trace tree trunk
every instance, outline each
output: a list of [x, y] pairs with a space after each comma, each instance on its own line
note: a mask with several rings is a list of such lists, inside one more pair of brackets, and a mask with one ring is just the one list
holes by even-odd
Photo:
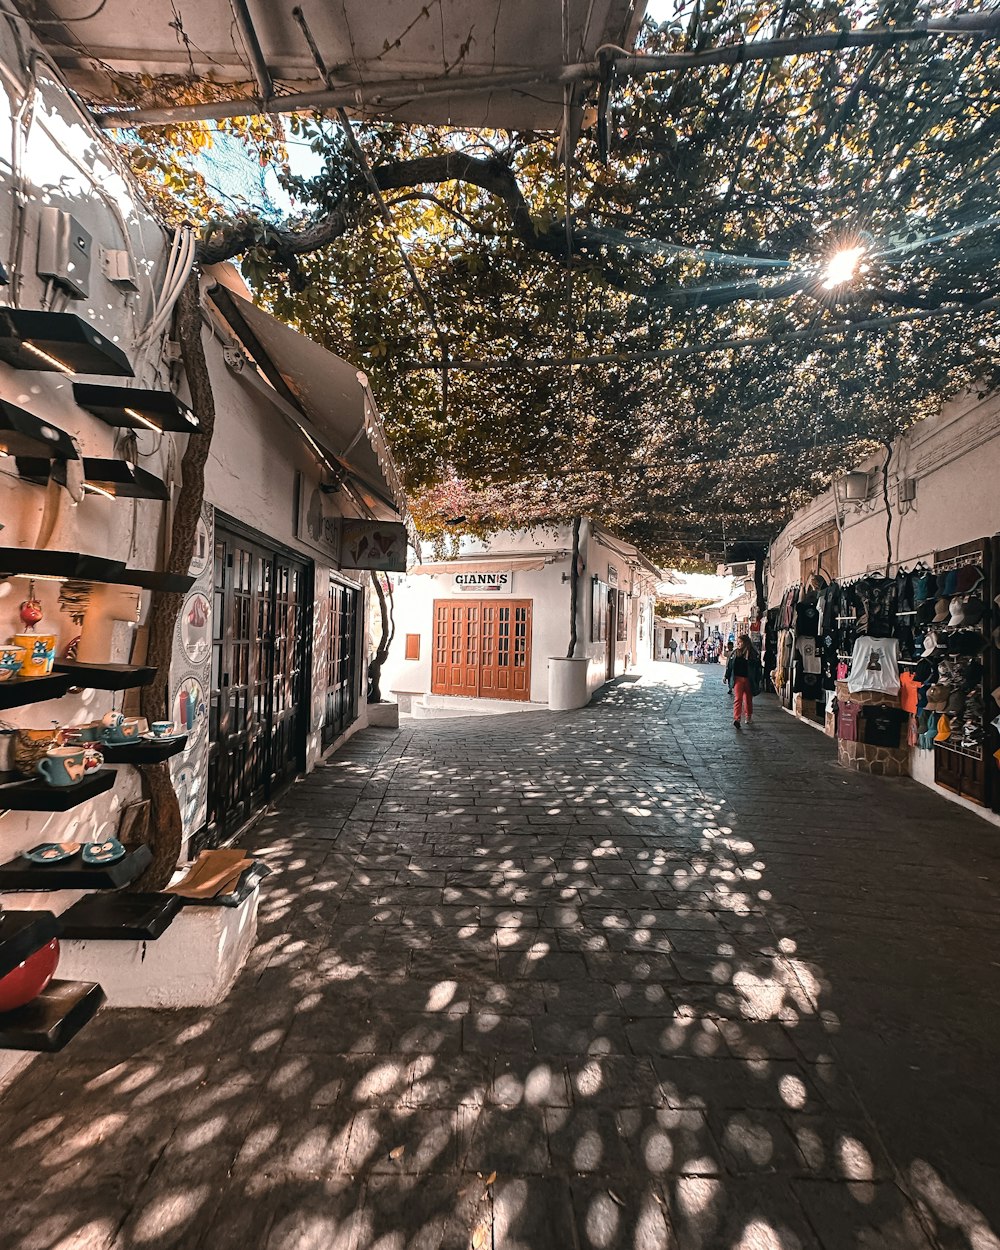
[[[215, 423], [214, 397], [202, 339], [202, 321], [198, 270], [193, 270], [178, 301], [177, 331], [193, 409], [199, 420], [200, 432], [190, 435], [181, 464], [182, 479], [173, 518], [166, 572], [186, 575], [192, 558], [196, 532], [204, 498], [204, 474]], [[179, 859], [183, 835], [181, 814], [167, 763], [147, 767], [143, 773], [145, 795], [151, 800], [150, 844], [153, 852], [153, 862], [134, 887], [144, 891], [163, 889]], [[151, 595], [147, 662], [158, 669], [154, 681], [142, 689], [140, 699], [141, 712], [149, 721], [169, 716], [169, 675], [176, 624], [183, 597], [177, 593], [154, 591]]]
[[573, 520], [572, 534], [573, 538], [571, 561], [570, 584], [570, 608], [571, 612], [570, 633], [570, 639], [567, 654], [567, 659], [574, 659], [578, 641], [577, 617], [579, 590], [579, 560], [581, 517], [576, 515]]
[[394, 600], [391, 580], [387, 579], [389, 588], [388, 601], [377, 572], [372, 574], [372, 583], [375, 588], [379, 603], [382, 635], [378, 647], [369, 664], [368, 675], [368, 703], [377, 703], [381, 701], [380, 679], [381, 671], [388, 654], [395, 630], [394, 623]]

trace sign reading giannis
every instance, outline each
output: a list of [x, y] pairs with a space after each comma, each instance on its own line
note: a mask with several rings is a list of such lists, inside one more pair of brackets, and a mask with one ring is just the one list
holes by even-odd
[[512, 590], [512, 574], [510, 570], [498, 570], [496, 571], [482, 571], [460, 572], [454, 574], [455, 591], [478, 593], [504, 593]]

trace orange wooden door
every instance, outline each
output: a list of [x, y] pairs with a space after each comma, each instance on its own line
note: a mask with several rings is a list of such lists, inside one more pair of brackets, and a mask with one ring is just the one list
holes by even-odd
[[481, 605], [478, 600], [452, 600], [448, 601], [435, 601], [431, 693], [475, 697], [479, 695], [480, 652], [479, 641]]
[[527, 701], [530, 697], [531, 601], [505, 600], [450, 600], [435, 602], [431, 692], [436, 694], [476, 696]]

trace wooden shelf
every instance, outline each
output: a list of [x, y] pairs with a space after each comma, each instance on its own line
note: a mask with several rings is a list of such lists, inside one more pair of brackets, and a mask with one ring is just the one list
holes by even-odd
[[57, 660], [54, 664], [54, 671], [69, 677], [71, 686], [80, 688], [116, 691], [149, 685], [154, 679], [157, 671], [155, 667], [114, 664], [97, 664], [75, 661]]
[[0, 1048], [22, 1051], [59, 1052], [94, 1016], [105, 1000], [104, 992], [97, 983], [60, 980], [53, 980], [42, 994], [32, 1002], [14, 1011], [0, 1014]]
[[93, 772], [74, 785], [68, 786], [51, 786], [39, 777], [23, 778], [10, 774], [0, 774], [0, 810], [41, 811], [67, 811], [92, 798], [111, 789], [115, 785], [116, 775], [112, 769], [102, 768]]
[[41, 576], [72, 579], [106, 584], [134, 586], [142, 589], [172, 591], [182, 593], [189, 589], [195, 580], [194, 576], [164, 573], [155, 570], [127, 569], [124, 562], [82, 553], [15, 547], [0, 547], [0, 578]]
[[143, 430], [155, 427], [160, 431], [168, 431], [191, 434], [199, 432], [200, 424], [193, 412], [170, 391], [127, 387], [107, 384], [73, 383], [75, 403], [113, 427]]
[[77, 552], [19, 547], [0, 547], [0, 576], [35, 576], [65, 578], [84, 580], [112, 580], [124, 570], [125, 562]]
[[32, 310], [3, 307], [0, 311], [0, 359], [16, 368], [23, 370], [133, 377], [133, 371], [127, 357], [123, 351], [75, 313]]
[[105, 865], [85, 865], [79, 853], [70, 860], [54, 864], [36, 865], [20, 856], [0, 866], [0, 891], [37, 891], [119, 889], [137, 879], [152, 862], [152, 852], [148, 846], [142, 845], [129, 851], [124, 858], [113, 864]]
[[73, 940], [156, 940], [167, 929], [181, 909], [181, 899], [176, 895], [156, 893], [133, 893], [124, 892], [111, 894], [89, 894], [58, 916], [62, 938]]
[[12, 708], [61, 697], [67, 692], [71, 684], [69, 678], [62, 673], [54, 673], [37, 677], [13, 677], [0, 682], [0, 710]]
[[0, 977], [3, 977], [53, 938], [59, 936], [59, 921], [52, 912], [41, 910], [7, 911], [0, 915]]
[[[169, 492], [163, 481], [145, 470], [122, 460], [84, 457], [83, 470], [85, 482], [115, 497], [169, 500]], [[16, 464], [21, 479], [37, 485], [47, 485], [50, 478], [62, 485], [66, 484], [66, 462], [17, 457]]]
[[79, 458], [75, 445], [69, 435], [65, 431], [4, 399], [0, 399], [0, 450], [10, 455], [39, 457], [49, 459], [75, 460]]
[[162, 762], [184, 751], [188, 740], [188, 735], [183, 735], [171, 741], [155, 741], [143, 739], [136, 742], [117, 744], [103, 743], [99, 748], [107, 764], [130, 764], [138, 766]]

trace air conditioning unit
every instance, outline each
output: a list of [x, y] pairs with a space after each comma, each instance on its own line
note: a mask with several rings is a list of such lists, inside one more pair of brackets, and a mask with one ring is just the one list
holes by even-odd
[[869, 476], [866, 472], [853, 471], [845, 474], [842, 479], [845, 499], [850, 502], [863, 502], [867, 500], [869, 492]]
[[911, 478], [901, 478], [898, 483], [898, 498], [899, 502], [911, 502], [915, 500], [916, 492], [916, 480]]

